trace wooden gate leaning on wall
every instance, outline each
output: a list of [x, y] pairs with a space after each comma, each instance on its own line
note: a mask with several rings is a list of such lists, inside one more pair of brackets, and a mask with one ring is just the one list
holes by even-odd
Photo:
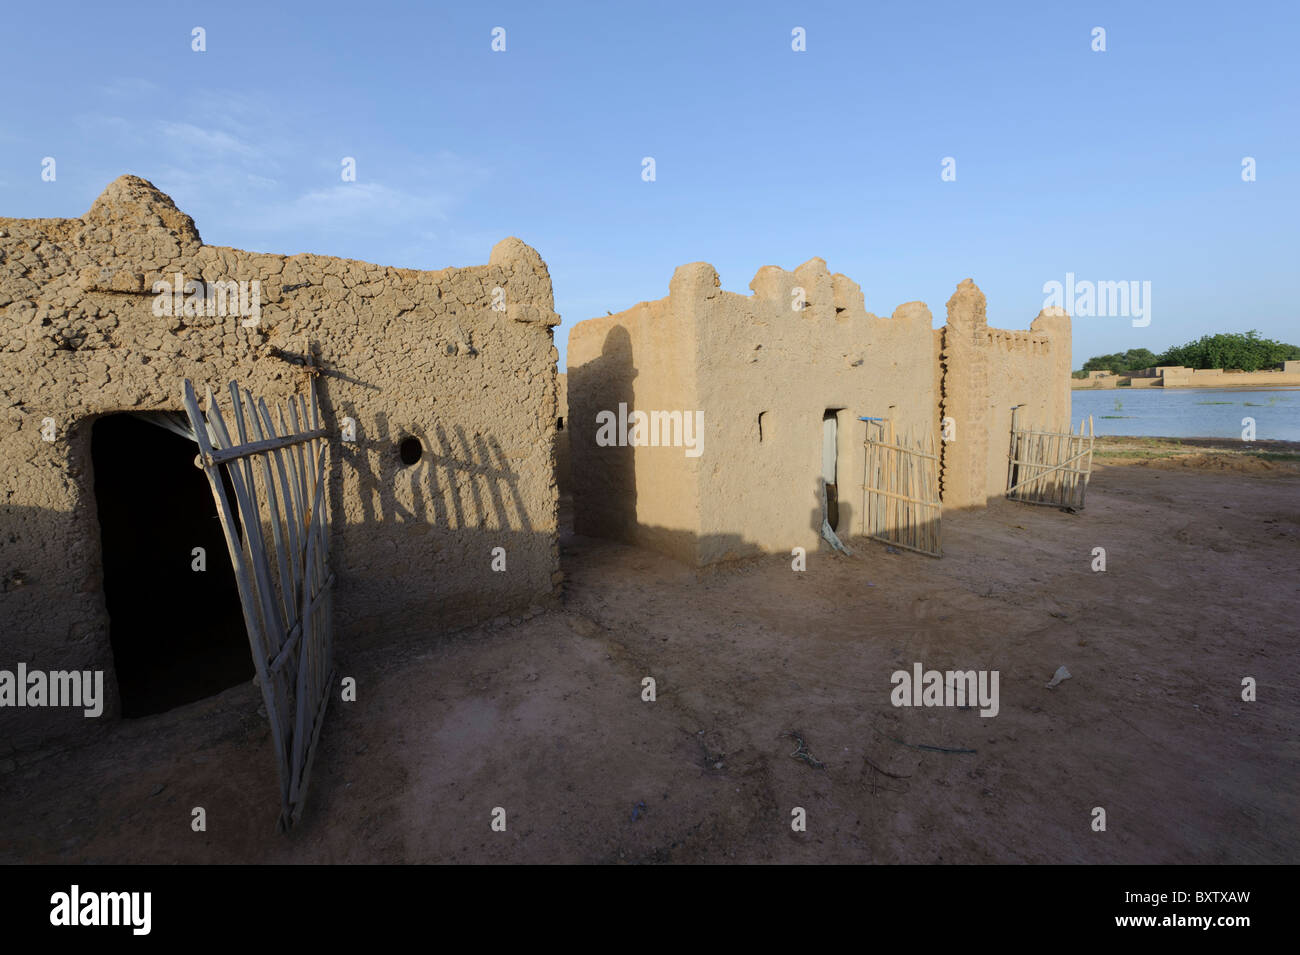
[[886, 419], [861, 418], [866, 424], [864, 479], [864, 535], [899, 547], [936, 557], [941, 557], [939, 460], [931, 434], [916, 439], [910, 430], [896, 440], [893, 421]]
[[1094, 440], [1092, 417], [1080, 422], [1078, 432], [1053, 432], [1021, 427], [1018, 407], [1012, 409], [1011, 439], [1006, 496], [1012, 500], [1079, 510], [1083, 509], [1088, 481], [1090, 477]]
[[[299, 395], [278, 409], [278, 423], [265, 402], [229, 383], [236, 434], [231, 436], [210, 388], [206, 395], [206, 410], [201, 412], [191, 381], [183, 381], [183, 401], [200, 453], [195, 463], [204, 469], [212, 488], [237, 581], [252, 654], [271, 729], [281, 792], [280, 830], [287, 831], [300, 819], [330, 689], [333, 685], [331, 588], [334, 580], [329, 561], [330, 524], [326, 500], [328, 432], [322, 427], [313, 379], [309, 400]], [[237, 527], [221, 473], [225, 464], [240, 520]]]

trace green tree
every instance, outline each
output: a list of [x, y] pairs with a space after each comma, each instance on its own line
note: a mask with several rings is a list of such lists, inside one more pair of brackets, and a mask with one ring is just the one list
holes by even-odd
[[1076, 377], [1085, 377], [1088, 371], [1105, 370], [1121, 374], [1161, 365], [1179, 365], [1194, 369], [1224, 368], [1232, 370], [1253, 371], [1273, 367], [1283, 361], [1300, 359], [1300, 347], [1260, 337], [1256, 330], [1245, 333], [1223, 333], [1204, 336], [1198, 340], [1170, 348], [1158, 356], [1146, 348], [1130, 349], [1124, 352], [1092, 357], [1085, 362]]
[[1260, 337], [1255, 329], [1245, 333], [1224, 333], [1203, 336], [1198, 340], [1170, 348], [1157, 359], [1159, 365], [1180, 365], [1195, 369], [1223, 368], [1230, 370], [1253, 371], [1272, 367], [1283, 361], [1300, 359], [1300, 347]]
[[1098, 371], [1116, 371], [1122, 355], [1118, 354], [1110, 354], [1108, 355], [1095, 356], [1089, 359], [1083, 364], [1082, 369], [1085, 372]]
[[1157, 362], [1157, 356], [1147, 348], [1135, 348], [1124, 352], [1126, 369], [1131, 371], [1143, 369], [1155, 366]]
[[1085, 378], [1088, 371], [1103, 370], [1119, 373], [1143, 369], [1155, 365], [1157, 360], [1155, 354], [1146, 348], [1136, 348], [1120, 353], [1098, 356], [1088, 359], [1081, 368]]

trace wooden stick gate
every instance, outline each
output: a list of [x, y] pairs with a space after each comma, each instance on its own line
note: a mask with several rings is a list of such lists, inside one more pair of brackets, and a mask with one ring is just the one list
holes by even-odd
[[[265, 402], [229, 383], [237, 442], [231, 436], [210, 388], [206, 392], [206, 411], [201, 411], [191, 381], [185, 380], [182, 397], [200, 452], [195, 464], [203, 468], [212, 488], [236, 577], [252, 654], [270, 725], [281, 791], [280, 829], [287, 832], [300, 817], [334, 675], [332, 665], [332, 574], [329, 563], [329, 523], [325, 496], [327, 431], [322, 427], [313, 379], [309, 401], [300, 395], [279, 408], [277, 424]], [[238, 526], [221, 476], [225, 466], [241, 520]]]
[[863, 535], [934, 557], [941, 556], [939, 462], [932, 435], [927, 434], [924, 441], [914, 438], [910, 430], [896, 442], [892, 420], [862, 418], [866, 425], [864, 476]]
[[1093, 422], [1091, 416], [1080, 424], [1078, 432], [1053, 432], [1020, 427], [1018, 406], [1012, 409], [1011, 439], [1006, 497], [1016, 501], [1082, 510], [1084, 506], [1087, 484], [1090, 477], [1094, 442]]

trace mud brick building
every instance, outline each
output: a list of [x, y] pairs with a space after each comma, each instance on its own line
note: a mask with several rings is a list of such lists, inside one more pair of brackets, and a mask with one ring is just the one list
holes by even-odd
[[[983, 295], [970, 279], [961, 283], [948, 304], [948, 323], [935, 330], [929, 309], [918, 301], [899, 306], [888, 319], [866, 311], [860, 286], [816, 257], [792, 272], [770, 266], [758, 270], [748, 297], [721, 290], [717, 273], [707, 262], [678, 267], [666, 298], [579, 323], [570, 331], [568, 357], [568, 423], [577, 532], [645, 545], [695, 565], [820, 545], [823, 514], [819, 483], [833, 487], [830, 524], [841, 537], [863, 532], [864, 418], [888, 418], [898, 434], [911, 434], [919, 446], [931, 439], [940, 458], [943, 508], [980, 507], [1006, 490], [1012, 406], [1021, 405], [1021, 420], [1042, 427], [1069, 428], [1070, 319], [1063, 312], [1042, 312], [1025, 332], [988, 328]], [[656, 416], [644, 433], [611, 444], [600, 435], [601, 415], [620, 414], [620, 423], [638, 411]], [[687, 453], [673, 438], [676, 418], [698, 412], [702, 427], [698, 452]], [[947, 423], [952, 440], [939, 440]]]
[[[548, 598], [558, 582], [554, 440], [557, 410], [551, 278], [539, 254], [515, 238], [500, 242], [484, 266], [418, 272], [323, 256], [261, 254], [203, 244], [192, 220], [149, 182], [126, 175], [111, 184], [81, 219], [0, 219], [0, 669], [106, 670], [106, 714], [153, 712], [252, 676], [230, 565], [208, 484], [194, 462], [195, 445], [157, 425], [161, 412], [180, 412], [183, 379], [227, 402], [230, 381], [271, 402], [304, 393], [313, 372], [330, 443], [329, 500], [337, 645], [458, 627]], [[93, 728], [79, 711], [0, 709], [0, 753]], [[504, 547], [506, 571], [492, 570], [492, 551]], [[198, 547], [206, 551], [206, 570], [194, 569]]]

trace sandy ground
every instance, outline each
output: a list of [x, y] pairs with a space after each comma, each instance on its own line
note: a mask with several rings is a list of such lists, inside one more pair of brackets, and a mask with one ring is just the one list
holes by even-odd
[[[853, 558], [813, 553], [803, 574], [777, 556], [699, 573], [650, 552], [564, 535], [565, 605], [525, 619], [395, 648], [338, 654], [339, 672], [358, 679], [358, 702], [331, 705], [306, 817], [287, 838], [273, 831], [279, 805], [267, 731], [250, 684], [167, 714], [116, 723], [98, 745], [33, 756], [0, 767], [0, 861], [89, 862], [1001, 862], [1276, 863], [1300, 861], [1300, 694], [1296, 693], [1300, 482], [1294, 446], [1252, 456], [1188, 442], [1108, 439], [1081, 514], [996, 501], [987, 511], [944, 515], [944, 558], [889, 552], [877, 542], [852, 541]], [[935, 669], [998, 669], [1001, 711], [892, 707], [890, 674], [918, 662]], [[1063, 663], [1074, 677], [1051, 691], [1044, 684]], [[190, 831], [193, 806], [207, 809], [207, 832]], [[1258, 680], [1258, 702], [1240, 699], [1244, 676]], [[822, 768], [794, 758], [796, 733]], [[791, 808], [807, 810], [807, 832], [791, 831]], [[1092, 572], [1092, 549], [1106, 548], [1107, 572]], [[494, 806], [506, 809], [506, 832], [489, 829]], [[645, 676], [657, 680], [657, 702], [640, 699]], [[1107, 831], [1090, 828], [1097, 806], [1107, 810]]]

